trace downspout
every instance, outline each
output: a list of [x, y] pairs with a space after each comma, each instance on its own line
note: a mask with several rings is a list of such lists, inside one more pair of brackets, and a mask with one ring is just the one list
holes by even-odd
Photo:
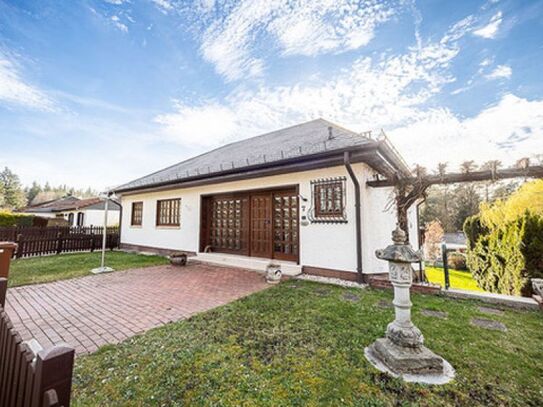
[[[418, 240], [418, 247], [419, 251], [423, 251], [423, 240], [424, 236], [421, 236], [420, 213], [420, 206], [427, 200], [424, 198], [416, 204], [416, 229]], [[419, 263], [419, 281], [423, 282], [427, 282], [424, 268], [423, 259]]]
[[119, 196], [120, 199], [119, 204], [120, 208], [119, 215], [119, 245], [118, 249], [121, 249], [122, 228], [123, 215], [123, 211], [122, 198], [123, 197]]
[[352, 168], [350, 161], [350, 152], [344, 152], [344, 164], [353, 183], [355, 192], [355, 213], [356, 235], [356, 246], [357, 266], [358, 282], [361, 283], [363, 282], [362, 268], [362, 238], [361, 215], [361, 198], [360, 185], [356, 176]]

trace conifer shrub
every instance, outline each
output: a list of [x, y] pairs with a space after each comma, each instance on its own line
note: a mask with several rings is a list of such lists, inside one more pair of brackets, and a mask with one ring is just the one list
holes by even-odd
[[480, 288], [495, 293], [530, 296], [531, 292], [530, 278], [543, 278], [543, 180], [536, 180], [531, 182], [527, 182], [506, 200], [499, 200], [492, 204], [481, 204], [480, 213], [467, 219], [464, 225], [464, 231], [468, 240], [467, 265]]

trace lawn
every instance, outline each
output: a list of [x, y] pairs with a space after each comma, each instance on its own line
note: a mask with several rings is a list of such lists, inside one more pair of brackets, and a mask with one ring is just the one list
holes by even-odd
[[[101, 252], [88, 253], [64, 254], [49, 256], [18, 259], [11, 262], [9, 281], [9, 286], [14, 287], [24, 285], [50, 282], [55, 281], [90, 275], [90, 270], [100, 266]], [[115, 251], [106, 251], [106, 264], [116, 270], [120, 270], [141, 267], [164, 264], [168, 262], [166, 258], [159, 256], [151, 256]]]
[[[449, 269], [450, 287], [452, 288], [468, 290], [481, 291], [485, 291], [478, 287], [476, 282], [473, 278], [470, 272], [451, 269]], [[443, 268], [435, 267], [428, 267], [428, 265], [425, 269], [426, 276], [429, 282], [440, 284], [444, 288], [444, 273]]]
[[[444, 386], [406, 384], [374, 369], [364, 358], [364, 348], [382, 335], [393, 316], [390, 291], [348, 289], [298, 281], [286, 281], [277, 286], [192, 318], [155, 329], [118, 345], [102, 347], [97, 353], [76, 359], [73, 395], [75, 406], [314, 406], [319, 405], [394, 406], [493, 405], [540, 406], [543, 395], [543, 320], [541, 313], [506, 309], [503, 315], [483, 315], [475, 301], [450, 299], [438, 296], [414, 295], [414, 321], [426, 336], [426, 344], [433, 350], [448, 359], [457, 370], [456, 380]], [[469, 324], [472, 317], [500, 320], [508, 327], [507, 332], [486, 330]], [[421, 315], [422, 308], [448, 312], [448, 319], [441, 319]]]

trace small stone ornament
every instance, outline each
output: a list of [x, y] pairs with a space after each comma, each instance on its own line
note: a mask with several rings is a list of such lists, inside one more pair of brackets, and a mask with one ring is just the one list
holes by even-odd
[[170, 262], [172, 265], [177, 266], [185, 266], [187, 263], [187, 257], [186, 253], [178, 252], [174, 252], [169, 256]]
[[270, 284], [276, 284], [280, 282], [282, 276], [282, 272], [280, 266], [281, 265], [274, 264], [270, 264], [267, 266], [266, 273], [266, 281]]
[[543, 278], [532, 278], [531, 280], [533, 292], [537, 295], [541, 297], [543, 297]]
[[392, 234], [393, 244], [382, 250], [377, 250], [375, 254], [378, 258], [389, 262], [389, 277], [394, 289], [394, 296], [395, 320], [387, 326], [385, 338], [378, 339], [365, 350], [366, 358], [377, 368], [407, 381], [436, 384], [446, 383], [454, 377], [454, 370], [445, 360], [431, 351], [423, 345], [424, 338], [421, 332], [411, 321], [411, 313], [410, 288], [412, 284], [413, 269], [410, 263], [419, 262], [422, 258], [421, 253], [414, 251], [410, 245], [406, 243], [406, 233], [398, 227]]

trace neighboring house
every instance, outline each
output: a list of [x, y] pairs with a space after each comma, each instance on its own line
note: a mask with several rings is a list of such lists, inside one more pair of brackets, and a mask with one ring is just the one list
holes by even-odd
[[[67, 220], [71, 226], [103, 226], [105, 202], [102, 198], [95, 198], [81, 199], [72, 196], [68, 196], [62, 198], [26, 207], [22, 212], [48, 218], [63, 218]], [[121, 206], [116, 202], [110, 200], [108, 204], [108, 226], [114, 226], [119, 225], [120, 219], [120, 212]]]
[[[284, 274], [306, 273], [353, 279], [371, 274], [388, 272], [387, 263], [376, 259], [375, 250], [391, 245], [391, 233], [396, 224], [393, 188], [371, 188], [365, 183], [378, 177], [407, 176], [411, 172], [387, 139], [373, 140], [367, 134], [360, 134], [321, 119], [312, 121], [226, 145], [115, 188], [122, 204], [121, 247], [130, 250], [170, 253], [174, 251], [192, 252], [203, 261], [263, 270], [271, 262], [281, 264]], [[418, 250], [416, 205], [409, 212], [410, 240]], [[361, 234], [357, 234], [356, 195], [359, 199]], [[355, 193], [355, 180], [359, 184], [360, 194]]]
[[465, 252], [467, 249], [467, 240], [466, 235], [462, 232], [454, 232], [450, 233], [444, 233], [441, 243], [446, 245], [447, 249], [453, 250], [461, 252]]

